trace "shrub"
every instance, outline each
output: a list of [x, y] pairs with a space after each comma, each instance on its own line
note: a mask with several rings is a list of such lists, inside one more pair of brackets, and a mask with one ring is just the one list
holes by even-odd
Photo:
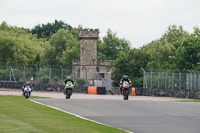
[[58, 81], [59, 77], [55, 76], [53, 78], [54, 81]]
[[[9, 71], [11, 70], [7, 69], [0, 69], [0, 80], [9, 80], [9, 76], [10, 72]], [[22, 71], [21, 71], [17, 69], [13, 69], [14, 76], [15, 76], [17, 82], [21, 77], [22, 79], [23, 75]], [[13, 75], [11, 72], [11, 76], [12, 80], [11, 78], [12, 82], [14, 79], [13, 80]]]
[[9, 73], [8, 69], [0, 69], [0, 80], [9, 80]]
[[44, 75], [46, 76], [43, 76], [39, 78], [40, 82], [40, 83], [45, 84], [47, 84], [49, 80], [49, 76], [48, 75]]
[[86, 80], [84, 79], [86, 78], [77, 78], [77, 82], [79, 86], [80, 86], [84, 85]]

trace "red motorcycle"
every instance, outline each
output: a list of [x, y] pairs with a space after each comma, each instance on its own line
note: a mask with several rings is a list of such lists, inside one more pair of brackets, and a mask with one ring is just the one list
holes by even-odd
[[124, 81], [122, 85], [122, 95], [123, 93], [124, 100], [128, 100], [128, 96], [130, 95], [130, 84], [126, 81]]

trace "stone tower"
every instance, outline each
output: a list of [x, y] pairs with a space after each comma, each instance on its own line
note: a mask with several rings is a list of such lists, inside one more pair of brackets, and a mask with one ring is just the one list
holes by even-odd
[[95, 71], [96, 73], [97, 59], [97, 40], [99, 36], [99, 31], [98, 29], [92, 30], [94, 29], [83, 29], [85, 30], [80, 30], [78, 36], [80, 40], [80, 67], [81, 65], [80, 72], [80, 77], [85, 78], [85, 70], [83, 69], [87, 69], [87, 77], [88, 79], [92, 79], [94, 76]]
[[111, 72], [112, 71], [109, 66], [111, 66], [113, 61], [111, 60], [103, 60], [97, 61], [97, 40], [99, 36], [99, 31], [98, 29], [92, 30], [94, 29], [83, 29], [85, 30], [80, 30], [78, 36], [80, 40], [80, 61], [79, 59], [75, 59], [72, 61], [73, 69], [73, 79], [82, 78], [88, 79], [86, 80], [89, 82], [94, 81], [96, 77], [96, 74], [99, 73]]

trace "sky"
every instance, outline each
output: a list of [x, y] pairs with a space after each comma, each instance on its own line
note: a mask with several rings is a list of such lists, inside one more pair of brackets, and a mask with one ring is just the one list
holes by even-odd
[[100, 29], [100, 38], [105, 37], [109, 28], [115, 34], [121, 39], [125, 39], [130, 41], [132, 48], [139, 48], [151, 42], [151, 41], [159, 39], [167, 30], [170, 25], [182, 26], [184, 30], [185, 30], [191, 33], [193, 32], [193, 27], [200, 26], [200, 0], [0, 0], [0, 25], [4, 20], [8, 25], [22, 27], [31, 29], [35, 26], [39, 24], [43, 24], [52, 23], [56, 20], [61, 20], [73, 27], [77, 27], [80, 25], [85, 28], [96, 29]]

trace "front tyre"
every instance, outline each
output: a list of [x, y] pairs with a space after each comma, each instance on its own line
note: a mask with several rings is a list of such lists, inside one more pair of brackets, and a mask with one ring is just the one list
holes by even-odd
[[130, 91], [128, 90], [124, 90], [123, 92], [124, 100], [128, 100], [128, 95], [129, 97]]
[[66, 89], [66, 99], [70, 99], [70, 98], [72, 94], [72, 90], [70, 89]]
[[28, 99], [30, 95], [29, 92], [25, 92], [24, 96], [26, 100], [27, 99]]

